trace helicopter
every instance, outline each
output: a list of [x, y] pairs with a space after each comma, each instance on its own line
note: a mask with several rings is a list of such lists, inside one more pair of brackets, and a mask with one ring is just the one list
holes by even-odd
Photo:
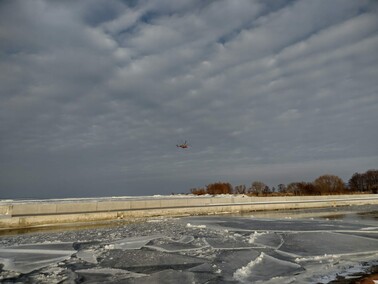
[[180, 148], [185, 149], [189, 148], [189, 144], [188, 146], [187, 141], [183, 142], [185, 143], [177, 144], [176, 147]]

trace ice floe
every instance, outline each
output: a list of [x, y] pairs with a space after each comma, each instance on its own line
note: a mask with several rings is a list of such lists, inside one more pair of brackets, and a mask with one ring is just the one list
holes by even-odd
[[28, 273], [35, 270], [45, 267], [51, 264], [58, 263], [71, 257], [72, 254], [76, 253], [76, 250], [73, 249], [72, 243], [67, 243], [62, 243], [38, 244], [28, 244], [8, 247], [4, 248], [0, 248], [0, 254], [1, 256], [0, 261], [3, 265], [3, 270], [9, 270], [22, 273]]
[[[362, 273], [377, 264], [378, 248], [378, 227], [373, 213], [371, 219], [361, 218], [358, 222], [351, 217], [346, 216], [336, 220], [326, 220], [312, 217], [310, 209], [307, 213], [302, 210], [300, 219], [295, 219], [295, 212], [290, 212], [291, 219], [285, 219], [283, 214], [275, 214], [281, 218], [254, 218], [239, 216], [201, 216], [165, 219], [156, 221], [125, 224], [114, 227], [58, 232], [38, 232], [31, 234], [0, 237], [0, 282], [19, 283], [179, 283], [327, 283], [342, 275], [344, 277], [355, 277], [354, 273]], [[378, 207], [371, 207], [371, 212], [376, 212]], [[323, 209], [321, 213], [329, 217]], [[331, 209], [334, 215], [336, 209]]]
[[245, 266], [237, 269], [233, 275], [234, 279], [242, 283], [255, 283], [259, 281], [263, 281], [270, 280], [271, 278], [283, 275], [289, 275], [304, 270], [301, 266], [295, 263], [278, 259], [268, 255], [262, 252], [258, 257], [250, 262]]

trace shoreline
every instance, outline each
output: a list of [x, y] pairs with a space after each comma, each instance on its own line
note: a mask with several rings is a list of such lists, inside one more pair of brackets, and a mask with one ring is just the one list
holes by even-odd
[[264, 211], [319, 208], [329, 208], [342, 206], [378, 204], [378, 194], [364, 194], [362, 195], [298, 196], [274, 197], [254, 197], [233, 195], [211, 196], [187, 196], [183, 197], [169, 196], [102, 198], [37, 200], [27, 201], [23, 200], [15, 201], [0, 201], [0, 230], [22, 229], [70, 224], [88, 224], [98, 222], [106, 222], [120, 220], [131, 220], [154, 217], [207, 215]]
[[[37, 231], [21, 234], [0, 236], [1, 250], [11, 261], [14, 257], [16, 266], [10, 266], [0, 274], [3, 280], [48, 283], [41, 280], [75, 280], [71, 277], [87, 277], [88, 282], [93, 277], [99, 277], [110, 282], [115, 279], [121, 280], [130, 271], [137, 272], [141, 278], [136, 277], [129, 283], [156, 283], [157, 278], [163, 275], [172, 281], [166, 283], [177, 283], [178, 276], [196, 277], [200, 279], [205, 276], [215, 281], [243, 279], [240, 283], [253, 283], [260, 271], [262, 279], [297, 280], [289, 283], [310, 283], [351, 284], [374, 277], [374, 270], [377, 265], [376, 256], [377, 229], [366, 230], [376, 223], [378, 205], [311, 209], [281, 210], [267, 217], [268, 212], [252, 212], [248, 215], [235, 215], [190, 216], [181, 218], [159, 217], [145, 219], [141, 222], [116, 223], [88, 228], [78, 226], [70, 231], [65, 227], [60, 230]], [[23, 248], [27, 254], [34, 253], [36, 260], [47, 256], [39, 251], [54, 249], [57, 253], [67, 253], [65, 260], [57, 262], [53, 259], [43, 267], [37, 265], [35, 269], [28, 268], [22, 264]], [[281, 272], [266, 273], [266, 267], [273, 265], [279, 265]], [[192, 265], [186, 261], [192, 261], [198, 268], [192, 269]], [[110, 270], [120, 272], [122, 274], [108, 274]], [[152, 259], [146, 266], [144, 261]], [[301, 245], [298, 249], [296, 245], [298, 241]], [[68, 243], [73, 245], [67, 250]], [[356, 246], [344, 246], [349, 243]], [[161, 264], [161, 257], [165, 260]], [[336, 216], [333, 220], [330, 216]], [[19, 249], [19, 253], [13, 253]], [[27, 266], [31, 263], [25, 262]]]

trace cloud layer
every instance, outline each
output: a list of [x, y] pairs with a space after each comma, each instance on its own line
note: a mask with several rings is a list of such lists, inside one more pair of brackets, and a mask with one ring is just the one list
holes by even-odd
[[[261, 180], [272, 186], [293, 181], [312, 180], [324, 173], [338, 174], [346, 181], [355, 171], [365, 171], [378, 165], [378, 139], [376, 123], [378, 119], [378, 4], [374, 1], [334, 0], [311, 1], [176, 1], [170, 0], [148, 1], [85, 0], [81, 1], [27, 1], [9, 0], [0, 2], [0, 198], [129, 195], [164, 194], [174, 192], [188, 192], [190, 188], [221, 180], [238, 184]], [[174, 145], [187, 139], [191, 147], [183, 152]]]

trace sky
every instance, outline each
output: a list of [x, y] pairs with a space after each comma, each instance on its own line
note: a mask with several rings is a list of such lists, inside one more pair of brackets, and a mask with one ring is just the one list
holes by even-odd
[[[250, 186], [253, 181], [262, 181], [271, 187], [298, 181], [310, 182], [324, 174], [337, 175], [347, 182], [354, 173], [378, 168], [378, 1], [357, 0], [291, 0], [128, 0], [34, 1], [4, 0], [0, 2], [0, 198], [44, 198], [149, 195], [183, 193], [218, 181]], [[176, 144], [188, 141], [189, 149], [176, 148]]]

